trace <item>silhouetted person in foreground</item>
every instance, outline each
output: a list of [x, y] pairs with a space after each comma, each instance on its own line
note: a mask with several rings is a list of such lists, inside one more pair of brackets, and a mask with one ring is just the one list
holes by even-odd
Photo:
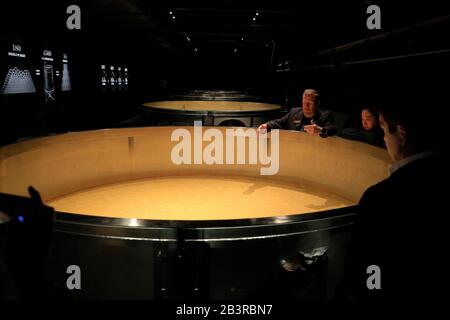
[[[47, 294], [45, 291], [47, 285], [46, 280], [47, 260], [50, 248], [53, 238], [53, 223], [54, 213], [53, 208], [43, 205], [40, 195], [34, 188], [29, 187], [30, 198], [23, 197], [5, 194], [0, 193], [0, 210], [9, 216], [8, 229], [6, 234], [4, 256], [5, 261], [0, 261], [0, 265], [7, 268], [0, 276], [0, 299], [36, 299], [45, 298]], [[3, 283], [8, 285], [3, 288]]]
[[393, 161], [389, 177], [366, 190], [359, 203], [357, 219], [348, 254], [345, 276], [339, 291], [339, 297], [347, 299], [412, 299], [437, 298], [442, 297], [442, 289], [447, 287], [448, 279], [446, 234], [448, 231], [445, 216], [448, 209], [448, 168], [450, 164], [444, 137], [444, 126], [430, 125], [426, 110], [436, 114], [436, 107], [448, 108], [444, 101], [440, 100], [431, 92], [422, 92], [420, 97], [414, 91], [388, 98], [381, 106], [379, 118], [388, 152]]

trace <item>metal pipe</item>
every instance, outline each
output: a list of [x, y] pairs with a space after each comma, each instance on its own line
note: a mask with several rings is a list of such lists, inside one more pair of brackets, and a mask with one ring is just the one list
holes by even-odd
[[[424, 56], [440, 54], [446, 53], [450, 53], [450, 48], [448, 49], [438, 50], [412, 54], [403, 55], [388, 57], [369, 59], [362, 60], [356, 61], [344, 62], [339, 65], [344, 66], [359, 64], [375, 62], [387, 61], [399, 59], [410, 58]], [[311, 67], [307, 67], [296, 70], [299, 71], [310, 70], [317, 69], [321, 69], [332, 68], [336, 66], [332, 64], [327, 64], [325, 65], [315, 66]]]

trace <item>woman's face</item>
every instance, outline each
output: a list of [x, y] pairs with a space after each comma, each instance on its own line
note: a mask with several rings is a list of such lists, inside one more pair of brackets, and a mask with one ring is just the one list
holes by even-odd
[[362, 125], [365, 131], [366, 130], [370, 130], [374, 128], [378, 125], [378, 121], [370, 111], [366, 109], [365, 108], [362, 112], [361, 117]]

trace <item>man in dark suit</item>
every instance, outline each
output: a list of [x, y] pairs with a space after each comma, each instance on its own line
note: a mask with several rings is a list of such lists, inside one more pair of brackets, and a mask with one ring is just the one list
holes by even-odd
[[448, 204], [448, 191], [444, 186], [448, 184], [449, 162], [448, 151], [443, 143], [443, 126], [430, 129], [424, 126], [423, 110], [424, 106], [437, 106], [430, 99], [431, 95], [420, 97], [410, 94], [401, 96], [396, 100], [392, 100], [381, 108], [379, 118], [388, 152], [394, 163], [388, 178], [367, 189], [360, 200], [356, 222], [347, 258], [345, 275], [338, 296], [353, 299], [381, 299], [385, 300], [437, 298], [442, 297], [441, 288], [447, 288], [448, 259], [443, 258], [447, 253], [445, 236], [449, 229], [442, 219], [443, 211]]
[[264, 129], [268, 131], [274, 129], [283, 129], [304, 131], [314, 135], [319, 135], [323, 137], [334, 135], [337, 131], [336, 127], [334, 126], [331, 112], [323, 110], [324, 111], [319, 110], [320, 101], [318, 92], [313, 89], [306, 89], [303, 94], [302, 101], [302, 108], [292, 108], [288, 114], [279, 119], [273, 120], [259, 126], [258, 130]]

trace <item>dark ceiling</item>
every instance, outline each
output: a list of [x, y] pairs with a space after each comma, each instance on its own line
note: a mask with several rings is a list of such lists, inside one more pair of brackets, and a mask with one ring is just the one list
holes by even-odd
[[[267, 56], [278, 61], [296, 58], [318, 51], [373, 36], [442, 16], [447, 13], [444, 2], [421, 1], [417, 2], [405, 1], [375, 1], [360, 0], [340, 1], [326, 1], [322, 0], [289, 2], [277, 1], [268, 4], [245, 1], [211, 1], [207, 3], [197, 4], [187, 1], [183, 5], [167, 2], [156, 3], [148, 0], [98, 0], [88, 2], [90, 20], [102, 23], [94, 23], [96, 31], [103, 32], [105, 28], [117, 30], [124, 35], [134, 34], [146, 41], [156, 45], [174, 56], [197, 55], [225, 57], [224, 56], [242, 55], [249, 57]], [[366, 26], [367, 8], [372, 2], [380, 5], [382, 16], [382, 30], [368, 30]]]
[[[212, 1], [200, 3], [187, 0], [182, 4], [169, 1], [131, 0], [62, 1], [55, 4], [48, 1], [33, 1], [26, 5], [24, 1], [17, 0], [2, 5], [0, 24], [4, 33], [6, 28], [11, 32], [36, 33], [49, 29], [53, 31], [66, 24], [65, 6], [75, 3], [80, 5], [82, 12], [82, 23], [83, 33], [91, 41], [96, 41], [101, 38], [125, 41], [144, 48], [158, 48], [166, 57], [177, 58], [197, 56], [209, 59], [244, 58], [248, 60], [259, 59], [271, 64], [304, 57], [319, 51], [374, 36], [442, 16], [448, 13], [445, 1], [423, 0], [415, 1], [359, 0], [337, 1], [326, 0], [304, 1], [272, 1], [268, 3], [249, 1]], [[380, 5], [382, 26], [381, 30], [368, 30], [366, 26], [367, 7], [372, 4]], [[450, 37], [437, 33], [436, 37]]]

